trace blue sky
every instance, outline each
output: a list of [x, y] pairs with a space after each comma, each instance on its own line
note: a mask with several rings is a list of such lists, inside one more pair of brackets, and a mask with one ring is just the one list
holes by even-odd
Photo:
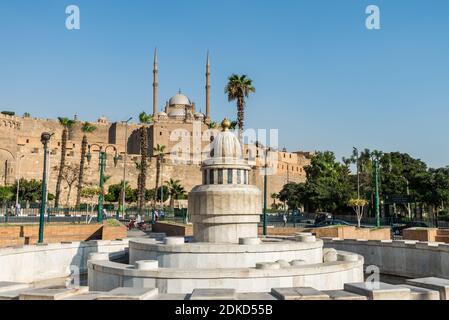
[[[245, 73], [254, 80], [257, 91], [247, 102], [246, 126], [256, 128], [279, 128], [280, 145], [292, 150], [332, 150], [340, 158], [351, 153], [352, 147], [407, 152], [435, 167], [449, 165], [449, 0], [403, 0], [387, 1], [339, 0], [284, 0], [272, 1], [250, 0], [168, 0], [164, 1], [122, 0], [0, 0], [0, 109], [42, 117], [72, 116], [76, 113], [82, 120], [94, 120], [103, 114], [113, 121], [123, 120], [144, 110], [151, 112], [151, 70], [153, 49], [157, 46], [159, 53], [160, 106], [180, 89], [204, 111], [204, 68], [206, 53], [210, 49], [212, 68], [212, 114], [215, 121], [226, 117], [235, 118], [235, 106], [227, 101], [223, 91], [228, 76], [232, 73]], [[65, 28], [65, 7], [72, 4], [78, 5], [81, 12], [81, 30], [69, 31]], [[365, 29], [365, 8], [372, 3], [381, 9], [381, 30]]]

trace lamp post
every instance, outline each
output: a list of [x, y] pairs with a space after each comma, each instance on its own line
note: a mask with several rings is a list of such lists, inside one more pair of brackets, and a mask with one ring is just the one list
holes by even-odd
[[[126, 206], [126, 172], [127, 154], [127, 150], [128, 130], [128, 123], [132, 120], [131, 116], [127, 121], [123, 122], [125, 123], [125, 134], [124, 145], [125, 149], [124, 158], [123, 177], [122, 196], [122, 212], [124, 218], [126, 210], [125, 204]], [[116, 219], [118, 220], [119, 218], [119, 214], [117, 210], [117, 214]]]
[[20, 167], [21, 159], [24, 158], [24, 155], [21, 155], [18, 159], [18, 165], [17, 180], [16, 197], [16, 201], [15, 205], [16, 211], [17, 216], [19, 214], [18, 210], [19, 206], [19, 198], [20, 180]]
[[45, 132], [41, 134], [41, 141], [43, 145], [44, 149], [44, 157], [43, 170], [42, 189], [41, 206], [40, 211], [39, 228], [39, 232], [38, 243], [43, 243], [44, 227], [44, 219], [46, 204], [46, 190], [47, 188], [46, 183], [47, 173], [46, 175], [47, 165], [47, 146], [52, 134], [48, 133], [49, 132]]
[[114, 166], [116, 166], [118, 162], [118, 155], [116, 147], [112, 145], [107, 145], [103, 150], [103, 146], [97, 144], [93, 144], [88, 146], [88, 150], [87, 159], [89, 164], [92, 157], [91, 151], [91, 147], [95, 146], [99, 148], [98, 153], [99, 151], [99, 160], [100, 180], [99, 185], [100, 183], [100, 191], [98, 204], [97, 217], [97, 222], [101, 223], [103, 220], [103, 212], [104, 190], [104, 176], [107, 157], [106, 153], [108, 148], [113, 148], [115, 154], [113, 159], [114, 161]]
[[354, 153], [356, 156], [356, 163], [357, 181], [357, 199], [360, 199], [360, 183], [359, 166], [359, 152], [357, 148], [355, 147], [353, 147]]
[[379, 196], [379, 160], [377, 156], [372, 157], [373, 163], [373, 169], [374, 173], [373, 182], [375, 191], [375, 206], [376, 222], [376, 226], [380, 228], [380, 217]]
[[[268, 157], [268, 152], [271, 151], [271, 148], [264, 147], [265, 160], [264, 161], [264, 187], [263, 216], [263, 235], [266, 236], [267, 234], [267, 177]], [[257, 140], [256, 142], [256, 146], [258, 149], [261, 145]]]

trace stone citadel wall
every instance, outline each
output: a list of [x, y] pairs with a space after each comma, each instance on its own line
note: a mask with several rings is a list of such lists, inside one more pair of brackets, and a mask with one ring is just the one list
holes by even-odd
[[[27, 117], [17, 117], [0, 114], [0, 185], [13, 184], [18, 176], [28, 179], [42, 180], [43, 167], [43, 149], [40, 140], [41, 133], [46, 131], [54, 134], [49, 144], [49, 169], [48, 182], [49, 192], [55, 193], [56, 184], [60, 155], [62, 129], [57, 119], [42, 119]], [[115, 168], [113, 161], [113, 151], [109, 148], [106, 171], [106, 175], [111, 177], [106, 181], [106, 188], [111, 184], [121, 183], [123, 177], [123, 156], [126, 148], [128, 152], [127, 163], [127, 179], [133, 188], [137, 187], [138, 172], [135, 163], [140, 161], [139, 124], [129, 124], [126, 139], [125, 135], [126, 129], [123, 123], [109, 123], [106, 119], [102, 118], [93, 124], [97, 127], [96, 131], [88, 135], [89, 144], [113, 145], [122, 157]], [[278, 152], [277, 173], [268, 177], [268, 195], [279, 191], [287, 181], [300, 182], [305, 180], [304, 166], [310, 162], [309, 157], [296, 153]], [[175, 164], [167, 157], [162, 169], [163, 182], [171, 179], [179, 180], [188, 192], [196, 185], [201, 184], [200, 163]], [[149, 154], [152, 155], [152, 148], [158, 144], [167, 145], [166, 153], [170, 151], [178, 142], [169, 141], [171, 131], [180, 128], [189, 131], [189, 125], [172, 121], [149, 126]], [[81, 152], [81, 142], [83, 135], [81, 128], [82, 122], [76, 122], [69, 132], [69, 139], [67, 143], [66, 165], [79, 165]], [[92, 159], [89, 165], [86, 160], [85, 175], [85, 185], [97, 186], [99, 181], [98, 158], [98, 148], [92, 147]], [[150, 157], [147, 178], [147, 188], [155, 188], [156, 166], [156, 160]], [[251, 183], [263, 190], [263, 177], [258, 170], [253, 170], [250, 179]], [[66, 205], [68, 187], [64, 180], [62, 184], [61, 204]], [[76, 199], [76, 182], [72, 188], [68, 204], [73, 205]], [[254, 163], [256, 169], [263, 166], [263, 161], [257, 157]], [[208, 128], [203, 123], [200, 127], [202, 132]], [[203, 141], [200, 148], [204, 148], [208, 141]], [[191, 137], [196, 133], [189, 132]], [[92, 202], [98, 201], [94, 198]]]

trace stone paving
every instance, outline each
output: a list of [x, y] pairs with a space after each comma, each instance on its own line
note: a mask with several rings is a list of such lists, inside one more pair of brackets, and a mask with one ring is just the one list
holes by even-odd
[[28, 284], [0, 282], [0, 300], [197, 300], [201, 301], [210, 300], [441, 300], [447, 300], [449, 295], [441, 294], [447, 292], [449, 280], [437, 278], [425, 278], [421, 279], [410, 279], [409, 283], [414, 285], [393, 285], [381, 282], [375, 283], [364, 282], [346, 284], [344, 290], [319, 290], [309, 287], [283, 288], [273, 288], [271, 292], [239, 293], [232, 289], [194, 289], [191, 294], [160, 294], [157, 288], [143, 288], [119, 287], [107, 292], [89, 292], [87, 287], [55, 288], [30, 288]]

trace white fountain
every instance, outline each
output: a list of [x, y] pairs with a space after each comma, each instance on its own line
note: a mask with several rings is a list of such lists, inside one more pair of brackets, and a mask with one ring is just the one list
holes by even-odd
[[363, 257], [355, 254], [327, 249], [323, 250], [323, 242], [311, 234], [299, 233], [293, 237], [276, 237], [258, 238], [258, 227], [261, 211], [261, 192], [254, 186], [249, 184], [249, 172], [251, 168], [242, 156], [242, 148], [235, 134], [229, 131], [230, 122], [226, 119], [222, 123], [223, 131], [216, 136], [212, 145], [210, 157], [202, 163], [203, 182], [189, 193], [189, 210], [194, 227], [194, 242], [186, 243], [184, 237], [167, 237], [161, 241], [147, 238], [129, 239], [129, 264], [122, 264], [109, 261], [106, 255], [98, 255], [88, 263], [88, 283], [91, 291], [105, 291], [120, 287], [158, 288], [160, 293], [190, 293], [195, 289], [233, 289], [239, 292], [270, 292], [271, 288], [311, 287], [321, 290], [341, 290], [347, 282], [363, 282]]

